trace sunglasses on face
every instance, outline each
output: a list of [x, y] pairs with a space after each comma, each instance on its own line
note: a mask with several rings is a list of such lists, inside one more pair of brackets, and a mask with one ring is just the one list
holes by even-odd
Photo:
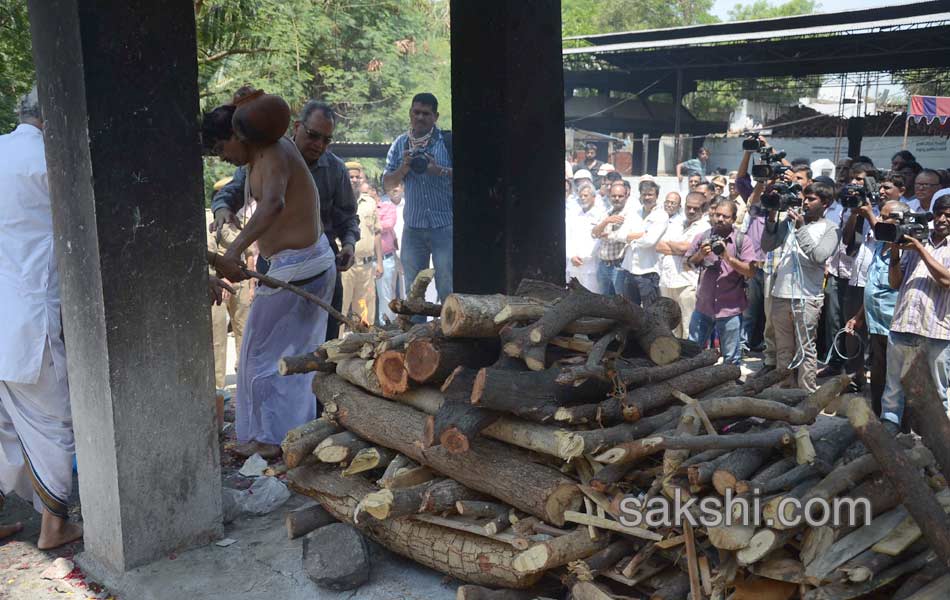
[[332, 141], [332, 135], [328, 136], [313, 130], [309, 128], [302, 124], [302, 126], [306, 135], [310, 141], [318, 142], [322, 139], [328, 146]]

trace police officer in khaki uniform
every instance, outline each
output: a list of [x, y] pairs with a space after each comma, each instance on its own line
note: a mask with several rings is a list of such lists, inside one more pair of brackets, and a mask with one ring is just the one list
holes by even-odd
[[[253, 279], [235, 283], [228, 282], [235, 291], [234, 295], [223, 289], [223, 302], [219, 305], [212, 305], [212, 325], [216, 396], [220, 426], [223, 418], [223, 405], [226, 383], [228, 319], [235, 338], [235, 350], [239, 356], [241, 347], [244, 329], [253, 297]], [[208, 250], [217, 254], [223, 254], [241, 231], [235, 227], [227, 223], [218, 231], [208, 234], [207, 241]], [[255, 268], [256, 246], [252, 245], [245, 254], [244, 258], [250, 270]], [[250, 218], [254, 207], [250, 207], [250, 211], [244, 214], [246, 206], [239, 211], [238, 219], [243, 222]], [[232, 177], [227, 177], [216, 182], [214, 186], [216, 192], [230, 181]], [[206, 210], [206, 222], [209, 226], [214, 220], [210, 210]]]
[[[377, 215], [377, 201], [363, 189], [365, 178], [362, 165], [354, 160], [346, 163], [354, 194], [357, 198], [357, 214], [359, 218], [360, 239], [355, 246], [355, 261], [354, 266], [342, 274], [343, 292], [342, 312], [347, 315], [352, 314], [368, 325], [375, 322], [376, 304], [376, 266], [382, 264], [382, 254], [381, 231]], [[341, 325], [341, 337], [344, 329]]]

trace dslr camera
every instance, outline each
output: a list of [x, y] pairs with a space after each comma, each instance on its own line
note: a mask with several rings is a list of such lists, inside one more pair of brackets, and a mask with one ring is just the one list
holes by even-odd
[[870, 190], [867, 185], [847, 184], [842, 187], [839, 193], [839, 202], [844, 208], [855, 209], [867, 204], [877, 205], [881, 199], [879, 193]]
[[721, 256], [725, 253], [726, 249], [726, 239], [721, 236], [716, 234], [712, 234], [708, 241], [711, 250], [716, 256]]
[[410, 159], [409, 166], [411, 171], [419, 175], [421, 175], [425, 173], [428, 167], [429, 161], [429, 157], [424, 148], [418, 148], [410, 150]]
[[762, 206], [769, 210], [785, 211], [791, 208], [799, 208], [803, 206], [803, 201], [800, 195], [802, 191], [801, 185], [797, 183], [776, 182], [768, 187], [762, 196], [761, 201]]
[[874, 236], [878, 241], [894, 243], [901, 243], [907, 241], [907, 238], [914, 238], [920, 241], [926, 241], [930, 235], [930, 230], [928, 223], [934, 219], [932, 212], [898, 212], [891, 214], [897, 218], [898, 224], [879, 221], [874, 227]]
[[777, 152], [770, 146], [760, 146], [759, 153], [761, 163], [751, 166], [752, 178], [759, 181], [763, 181], [773, 179], [779, 177], [790, 169], [786, 166], [781, 164], [782, 159], [786, 157], [786, 151]]

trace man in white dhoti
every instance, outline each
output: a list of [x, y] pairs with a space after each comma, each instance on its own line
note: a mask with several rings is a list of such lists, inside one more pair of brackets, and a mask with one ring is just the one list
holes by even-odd
[[598, 269], [595, 248], [598, 241], [590, 235], [591, 230], [604, 218], [604, 212], [597, 201], [596, 192], [591, 184], [586, 184], [578, 191], [579, 197], [579, 206], [577, 211], [573, 213], [566, 213], [566, 281], [576, 278], [582, 285], [591, 291], [597, 293], [601, 292], [597, 276]]
[[[0, 137], [0, 275], [0, 305], [4, 310], [3, 326], [0, 330], [0, 507], [6, 494], [14, 492], [31, 502], [42, 518], [38, 547], [45, 550], [63, 545], [82, 536], [82, 527], [68, 521], [67, 502], [71, 492], [74, 443], [60, 311], [59, 278], [53, 248], [53, 233], [41, 117], [35, 88], [20, 104], [20, 124], [14, 132]], [[0, 538], [14, 534], [22, 528], [17, 524], [0, 528]]]
[[[335, 258], [321, 224], [317, 188], [304, 160], [296, 146], [288, 138], [256, 140], [253, 119], [267, 116], [268, 106], [264, 103], [260, 108], [225, 105], [205, 115], [202, 132], [205, 148], [235, 165], [247, 165], [245, 199], [257, 198], [257, 209], [224, 255], [215, 258], [213, 265], [221, 276], [234, 283], [247, 278], [239, 265], [243, 252], [256, 240], [260, 254], [259, 261], [269, 262], [268, 275], [300, 287], [330, 303], [336, 279]], [[280, 357], [312, 351], [325, 341], [327, 312], [289, 291], [261, 286], [257, 288], [246, 326], [239, 362], [236, 404], [236, 432], [240, 444], [234, 452], [245, 457], [257, 453], [266, 458], [274, 458], [280, 454], [279, 444], [289, 430], [317, 417], [317, 407], [307, 375], [280, 376], [276, 370]]]

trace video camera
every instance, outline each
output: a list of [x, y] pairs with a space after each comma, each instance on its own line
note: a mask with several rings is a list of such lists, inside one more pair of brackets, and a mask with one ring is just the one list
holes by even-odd
[[892, 216], [897, 217], [897, 224], [880, 221], [874, 226], [874, 236], [878, 241], [894, 243], [900, 243], [909, 238], [914, 238], [920, 241], [926, 241], [930, 235], [930, 230], [928, 223], [934, 219], [932, 212], [891, 212]]
[[785, 211], [791, 208], [799, 208], [803, 206], [803, 200], [801, 196], [802, 188], [800, 184], [794, 183], [776, 182], [767, 188], [763, 194], [761, 199], [761, 203], [763, 207], [769, 210]]
[[839, 193], [839, 202], [844, 208], [855, 209], [867, 204], [877, 205], [880, 200], [880, 193], [873, 191], [873, 179], [870, 186], [866, 183], [864, 185], [852, 184], [843, 185]]
[[770, 146], [763, 146], [759, 142], [760, 148], [759, 147], [760, 164], [753, 165], [751, 170], [753, 179], [763, 181], [778, 178], [791, 169], [789, 167], [781, 164], [782, 159], [786, 157], [786, 151], [777, 152]]

